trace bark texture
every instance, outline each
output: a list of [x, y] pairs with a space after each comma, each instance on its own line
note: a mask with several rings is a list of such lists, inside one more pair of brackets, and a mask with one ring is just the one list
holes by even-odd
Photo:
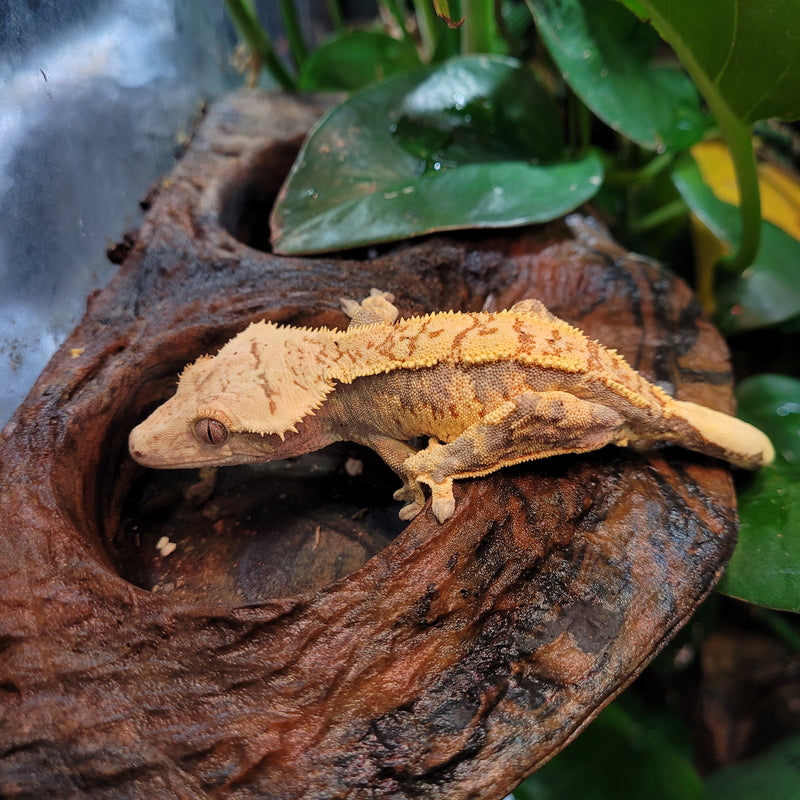
[[[626, 253], [584, 220], [493, 235], [432, 238], [384, 250], [309, 259], [277, 257], [266, 251], [265, 215], [306, 130], [323, 109], [323, 102], [248, 92], [231, 96], [214, 106], [174, 174], [154, 191], [145, 223], [114, 255], [123, 262], [113, 283], [90, 298], [85, 318], [45, 371], [0, 438], [0, 796], [11, 798], [499, 798], [565, 745], [640, 672], [710, 591], [736, 540], [735, 497], [727, 467], [674, 447], [644, 456], [616, 449], [537, 462], [457, 485], [457, 513], [442, 526], [426, 511], [403, 529], [390, 495], [398, 480], [372, 455], [346, 445], [295, 462], [205, 474], [143, 471], [128, 458], [125, 442], [130, 428], [171, 392], [181, 367], [261, 317], [304, 325], [346, 325], [338, 297], [361, 298], [374, 286], [393, 291], [403, 313], [502, 306], [531, 295], [627, 357], [633, 365], [683, 398], [731, 410], [731, 379], [724, 342], [704, 318], [687, 288], [657, 265]], [[178, 547], [165, 556], [164, 535]]]

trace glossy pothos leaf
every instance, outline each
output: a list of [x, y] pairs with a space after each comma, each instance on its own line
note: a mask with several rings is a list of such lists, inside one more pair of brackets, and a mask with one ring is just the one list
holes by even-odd
[[403, 238], [438, 230], [516, 225], [553, 219], [578, 206], [598, 190], [604, 173], [599, 157], [592, 152], [564, 161], [560, 121], [552, 100], [529, 69], [511, 58], [478, 56], [454, 59], [435, 69], [426, 69], [393, 78], [356, 94], [328, 114], [311, 133], [277, 199], [271, 221], [274, 251], [288, 254], [320, 252]]
[[739, 510], [740, 520], [739, 541], [719, 587], [722, 592], [754, 603], [784, 610], [800, 611], [800, 380], [782, 375], [761, 375], [744, 380], [737, 388], [739, 416], [763, 430], [771, 439], [776, 451], [776, 463], [744, 478], [739, 490]]
[[344, 33], [323, 44], [305, 61], [300, 77], [300, 88], [304, 90], [340, 90], [353, 91], [400, 73], [421, 67], [421, 63], [416, 50], [409, 41], [396, 39], [381, 31], [352, 30]]
[[644, 147], [651, 149], [684, 149], [698, 140], [704, 131], [704, 119], [697, 91], [689, 78], [680, 68], [659, 64], [653, 57], [658, 35], [622, 6], [605, 0], [530, 0], [529, 4], [539, 32], [565, 80], [588, 107], [607, 124]]
[[800, 118], [800, 17], [796, 0], [761, 0], [757, 3], [736, 0], [621, 0], [642, 19], [648, 20], [677, 53], [716, 114], [719, 107], [723, 105], [729, 114], [747, 124], [771, 117]]

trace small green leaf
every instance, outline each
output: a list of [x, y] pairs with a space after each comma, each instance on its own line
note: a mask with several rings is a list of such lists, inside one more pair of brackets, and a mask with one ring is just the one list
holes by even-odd
[[380, 31], [353, 30], [340, 35], [320, 46], [304, 64], [300, 79], [300, 88], [304, 90], [339, 90], [352, 91], [385, 79], [393, 75], [419, 68], [421, 64], [417, 51], [408, 41], [395, 39]]
[[513, 795], [516, 800], [562, 800], [566, 798], [580, 798], [584, 800], [618, 800], [622, 798], [646, 798], [650, 800], [703, 800], [707, 796], [701, 780], [688, 757], [676, 749], [665, 737], [663, 720], [654, 721], [632, 716], [616, 703], [608, 707], [569, 748], [562, 752], [514, 790]]
[[769, 798], [769, 800], [800, 800], [800, 736], [794, 736], [778, 743], [769, 750], [758, 757], [725, 768], [709, 776], [706, 781], [709, 795], [727, 800], [754, 800], [758, 798]]
[[[726, 334], [768, 326], [791, 319], [800, 313], [800, 281], [797, 276], [800, 263], [800, 243], [780, 229], [768, 222], [761, 220], [761, 244], [754, 262], [740, 275], [725, 274], [721, 275], [717, 295], [718, 306], [716, 322]], [[673, 182], [693, 213], [723, 242], [733, 249], [738, 246], [741, 224], [738, 208], [718, 199], [703, 180], [696, 162], [687, 154], [680, 159], [673, 171]]]
[[800, 380], [780, 375], [762, 375], [745, 380], [737, 388], [739, 416], [763, 430], [771, 439], [776, 449], [776, 462], [747, 479], [747, 483], [739, 490], [739, 541], [726, 571], [718, 587], [721, 592], [757, 604], [790, 611], [800, 611]]
[[651, 60], [658, 37], [652, 30], [620, 5], [603, 0], [528, 0], [538, 30], [568, 84], [590, 109], [607, 124], [644, 147], [651, 149], [684, 149], [700, 139], [705, 129], [697, 91], [688, 76], [680, 70], [653, 64]]
[[399, 76], [355, 94], [327, 115], [310, 134], [279, 194], [271, 220], [274, 250], [287, 254], [319, 252], [411, 237], [436, 230], [517, 225], [554, 219], [593, 196], [602, 182], [603, 166], [594, 152], [566, 164], [561, 159], [560, 121], [551, 100], [527, 68], [510, 58], [479, 56], [452, 60], [439, 67]]

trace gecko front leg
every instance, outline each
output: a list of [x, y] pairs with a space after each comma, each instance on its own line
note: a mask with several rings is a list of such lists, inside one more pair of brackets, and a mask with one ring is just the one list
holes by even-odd
[[399, 512], [400, 519], [408, 521], [417, 516], [424, 506], [425, 498], [421, 484], [407, 471], [406, 465], [419, 451], [407, 442], [387, 436], [372, 436], [369, 440], [362, 442], [377, 453], [383, 460], [403, 481], [402, 487], [394, 492], [393, 499], [406, 502]]
[[411, 479], [430, 486], [432, 496], [432, 510], [438, 521], [442, 522], [451, 516], [455, 508], [452, 487], [453, 480], [481, 476], [513, 464], [554, 455], [590, 451], [612, 443], [624, 444], [628, 437], [624, 418], [611, 408], [560, 391], [540, 392], [526, 391], [504, 403], [446, 445], [432, 440], [427, 448], [409, 457], [402, 466]]

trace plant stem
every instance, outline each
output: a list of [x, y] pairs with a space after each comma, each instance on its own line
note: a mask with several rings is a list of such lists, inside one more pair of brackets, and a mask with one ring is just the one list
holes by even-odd
[[492, 52], [493, 33], [495, 29], [494, 4], [493, 0], [462, 0], [462, 14], [465, 20], [461, 28], [461, 54], [478, 53], [488, 53]]
[[237, 31], [260, 63], [266, 65], [276, 82], [283, 88], [289, 90], [296, 90], [296, 82], [277, 55], [268, 35], [258, 21], [252, 6], [245, 0], [226, 0], [227, 9]]
[[414, 0], [414, 5], [421, 42], [425, 60], [430, 61], [435, 53], [438, 39], [437, 17], [435, 13], [432, 0]]
[[399, 5], [397, 0], [380, 0], [380, 3], [386, 7], [394, 19], [400, 30], [403, 40], [405, 41], [412, 42], [411, 37], [406, 27], [404, 15]]
[[642, 167], [637, 169], [614, 169], [610, 163], [607, 167], [605, 182], [611, 186], [641, 185], [650, 181], [674, 163], [675, 157], [673, 153], [665, 152], [654, 157]]
[[761, 209], [757, 167], [752, 141], [750, 126], [734, 118], [726, 125], [720, 124], [731, 154], [735, 169], [740, 198], [740, 212], [741, 226], [740, 237], [737, 252], [720, 260], [720, 264], [733, 271], [742, 272], [755, 260], [759, 249], [761, 230]]
[[[702, 308], [708, 316], [712, 316], [716, 310], [717, 303], [714, 288], [714, 260], [700, 257], [702, 244], [695, 244], [695, 262], [696, 266], [695, 279], [695, 293]], [[692, 225], [699, 227], [694, 232], [695, 241], [700, 242], [699, 237], [706, 234], [713, 238], [713, 234], [709, 231], [701, 232], [705, 225], [699, 220], [692, 220]]]
[[684, 200], [679, 198], [658, 208], [640, 219], [631, 223], [631, 230], [635, 232], [643, 232], [650, 230], [675, 219], [686, 216], [688, 212], [688, 208]]
[[279, 0], [279, 3], [286, 34], [293, 59], [298, 70], [301, 69], [308, 55], [307, 50], [300, 27], [294, 2], [294, 0]]
[[326, 6], [332, 25], [337, 33], [341, 33], [344, 29], [344, 24], [343, 17], [338, 0], [326, 0]]
[[585, 103], [575, 95], [577, 102], [577, 127], [579, 139], [579, 144], [581, 152], [585, 152], [590, 147], [591, 141], [592, 115]]
[[567, 150], [571, 153], [584, 154], [591, 146], [591, 133], [593, 117], [591, 111], [581, 99], [569, 86], [565, 84], [565, 98], [567, 126]]

